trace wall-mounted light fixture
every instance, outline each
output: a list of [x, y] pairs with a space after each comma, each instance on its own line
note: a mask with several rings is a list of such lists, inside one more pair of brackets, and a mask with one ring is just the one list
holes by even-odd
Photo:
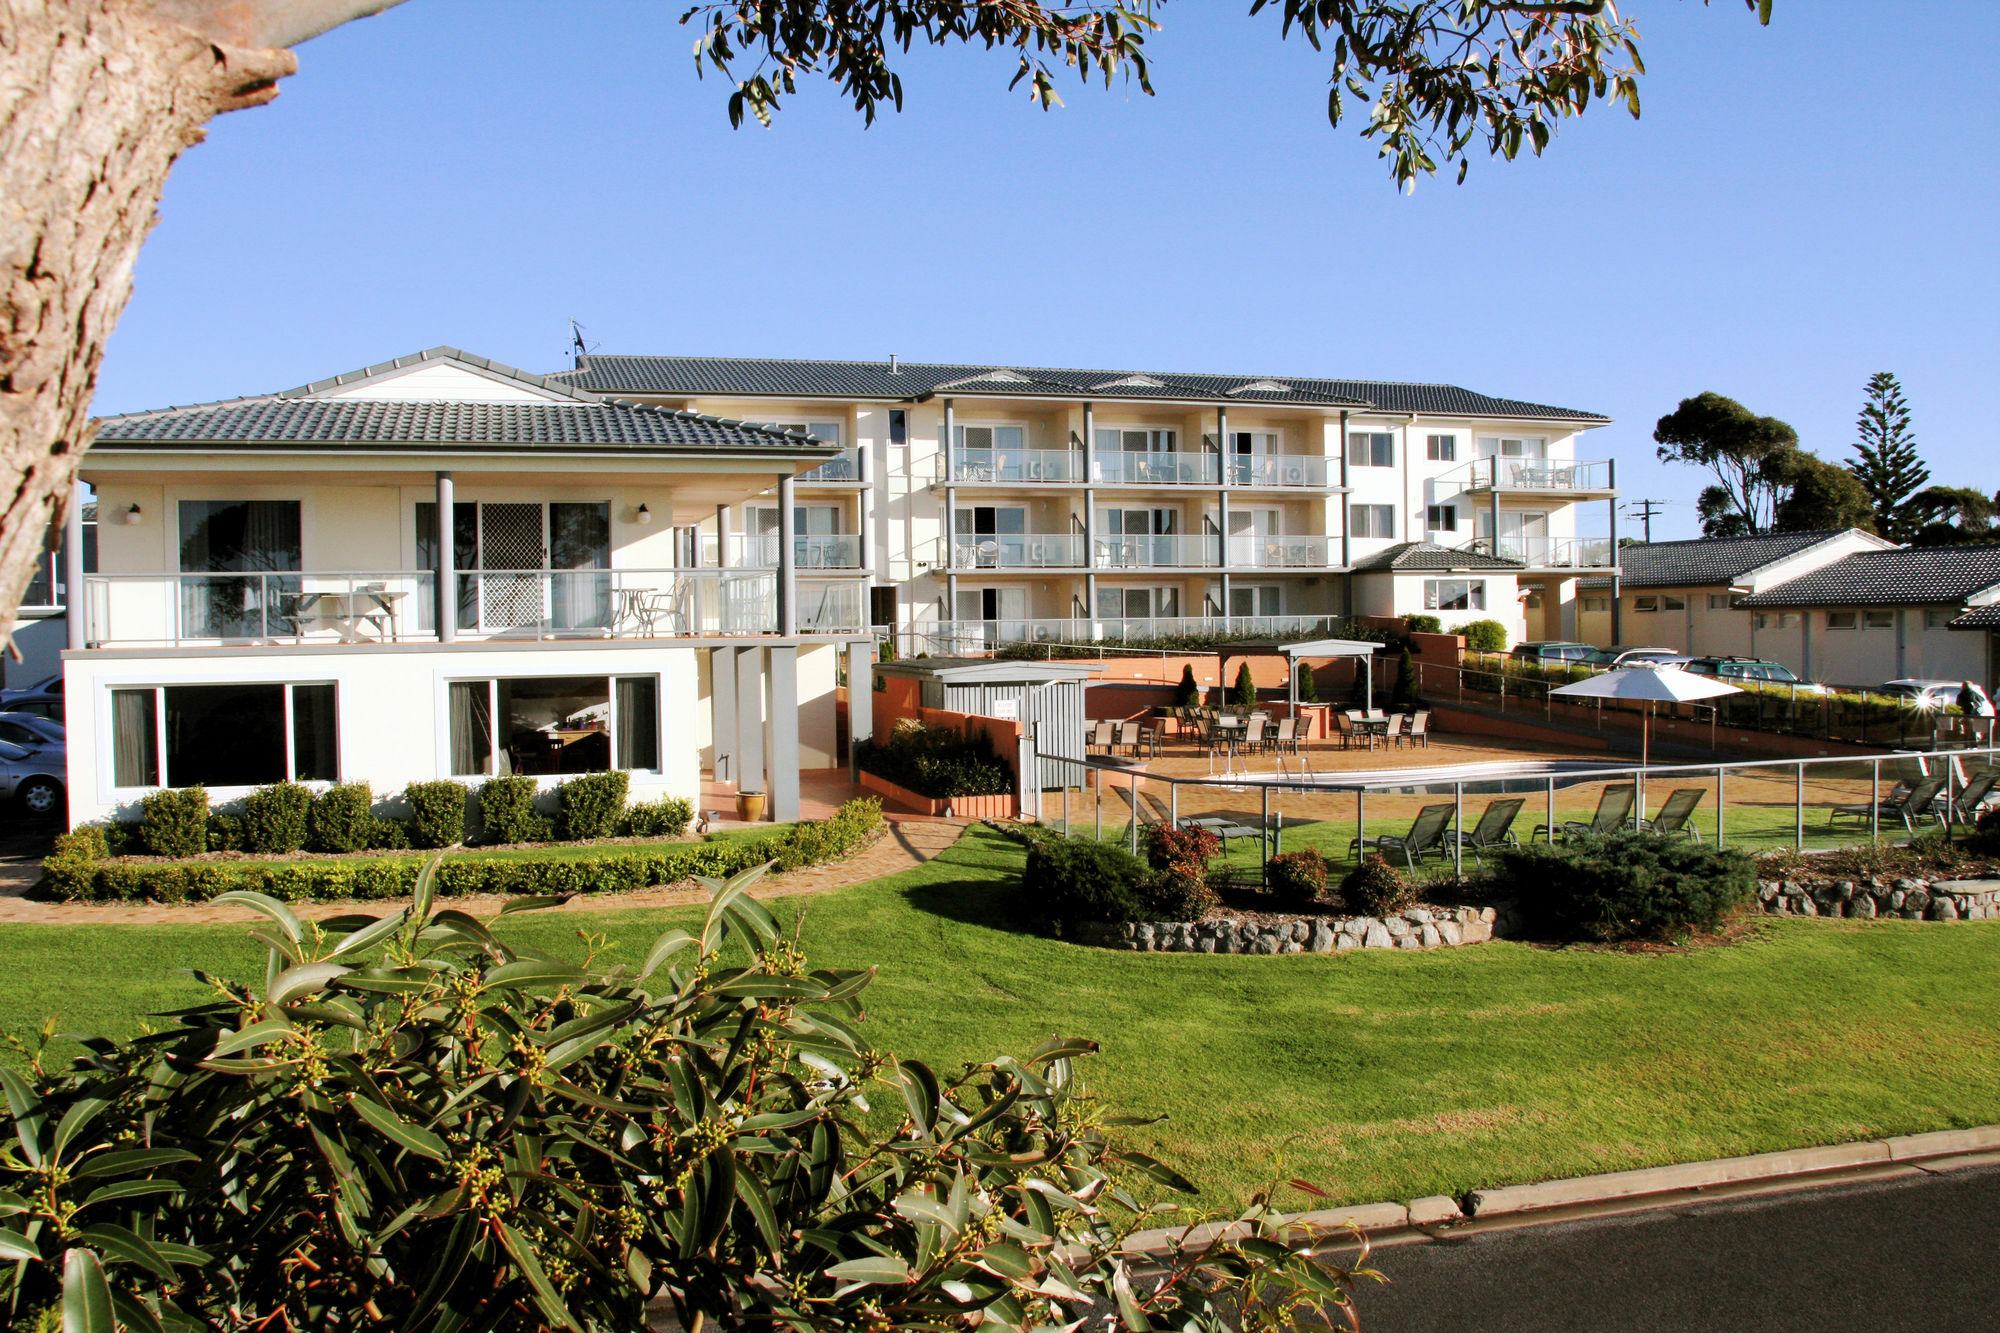
[[124, 522], [129, 525], [139, 525], [142, 520], [142, 508], [136, 503], [132, 503], [123, 515]]
[[634, 521], [640, 525], [649, 525], [652, 520], [652, 514], [648, 506], [643, 503], [637, 507], [634, 516]]

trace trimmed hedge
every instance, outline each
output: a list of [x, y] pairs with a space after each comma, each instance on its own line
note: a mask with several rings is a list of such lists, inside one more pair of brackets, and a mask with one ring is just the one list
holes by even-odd
[[567, 841], [579, 841], [610, 836], [615, 833], [626, 802], [630, 775], [622, 770], [582, 774], [559, 785], [556, 791], [558, 804], [557, 837]]
[[885, 742], [859, 741], [856, 745], [858, 767], [916, 794], [938, 800], [956, 797], [1007, 795], [1015, 790], [1012, 770], [994, 754], [990, 739], [983, 733], [967, 738], [951, 727], [927, 725], [909, 718], [899, 722]]
[[440, 849], [460, 844], [467, 839], [469, 816], [469, 791], [464, 784], [448, 780], [410, 783], [405, 789], [404, 797], [412, 812], [410, 839], [412, 846], [427, 849]]
[[[857, 847], [881, 822], [879, 800], [850, 801], [829, 819], [806, 823], [760, 838], [677, 845], [595, 857], [487, 858], [463, 855], [442, 857], [436, 881], [439, 896], [497, 894], [514, 896], [608, 893], [674, 883], [696, 876], [725, 877], [770, 861], [781, 871], [829, 861]], [[100, 858], [106, 842], [100, 830], [86, 829], [59, 837], [35, 896], [66, 901], [204, 901], [233, 890], [258, 891], [286, 901], [396, 898], [409, 895], [428, 858], [406, 857], [300, 862], [273, 867], [246, 867], [227, 862], [176, 864], [108, 862]]]
[[1670, 939], [1695, 931], [1713, 931], [1756, 898], [1756, 872], [1750, 856], [1735, 848], [1719, 849], [1646, 831], [1623, 830], [1611, 834], [1501, 850], [1493, 877], [1502, 891], [1517, 898], [1531, 928], [1562, 938], [1608, 942]]
[[676, 797], [636, 804], [625, 811], [620, 826], [624, 835], [640, 837], [678, 837], [685, 833], [694, 818], [694, 805], [689, 799]]
[[375, 833], [372, 791], [367, 781], [336, 784], [312, 798], [310, 814], [310, 842], [312, 850], [330, 853], [346, 853], [367, 850]]
[[301, 850], [307, 842], [313, 796], [309, 789], [295, 782], [283, 782], [255, 789], [244, 798], [241, 819], [242, 833], [239, 845], [243, 851], [260, 854], [284, 854]]
[[546, 817], [537, 814], [534, 809], [539, 787], [534, 777], [523, 775], [510, 775], [490, 778], [479, 789], [481, 840], [493, 844], [547, 842], [553, 837], [553, 822]]
[[184, 857], [201, 855], [207, 850], [208, 794], [202, 785], [185, 788], [163, 789], [149, 794], [141, 803], [142, 814], [138, 831], [141, 844], [151, 856]]

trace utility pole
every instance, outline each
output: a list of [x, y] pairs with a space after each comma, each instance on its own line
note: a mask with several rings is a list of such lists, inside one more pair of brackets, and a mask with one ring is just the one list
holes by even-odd
[[1646, 499], [1628, 504], [1628, 509], [1636, 510], [1636, 515], [1642, 522], [1644, 535], [1643, 540], [1649, 545], [1651, 541], [1651, 519], [1664, 508], [1663, 503], [1650, 499]]

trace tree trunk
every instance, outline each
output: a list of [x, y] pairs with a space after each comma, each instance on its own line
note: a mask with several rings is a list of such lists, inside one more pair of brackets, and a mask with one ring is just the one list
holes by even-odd
[[[52, 523], [62, 522], [76, 469], [93, 433], [88, 414], [105, 345], [130, 294], [132, 274], [171, 166], [182, 150], [205, 137], [204, 123], [220, 112], [267, 103], [276, 93], [276, 80], [297, 68], [289, 50], [230, 48], [158, 16], [135, 0], [0, 0], [0, 638], [11, 634], [18, 606]], [[67, 590], [69, 614], [83, 615], [82, 589]]]

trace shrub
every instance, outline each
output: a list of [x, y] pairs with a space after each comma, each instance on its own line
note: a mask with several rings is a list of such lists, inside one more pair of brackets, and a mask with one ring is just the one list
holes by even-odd
[[1495, 620], [1483, 619], [1454, 627], [1453, 632], [1465, 636], [1467, 650], [1478, 652], [1504, 652], [1509, 647], [1505, 626]]
[[1715, 848], [1639, 830], [1625, 830], [1600, 837], [1578, 837], [1559, 845], [1539, 844], [1503, 850], [1496, 864], [1496, 885], [1517, 897], [1530, 924], [1557, 937], [1609, 941], [1670, 938], [1693, 930], [1713, 930], [1756, 895], [1755, 869], [1750, 858], [1740, 850]]
[[962, 796], [1009, 795], [1015, 790], [1012, 770], [997, 758], [983, 733], [969, 739], [950, 727], [930, 726], [908, 718], [898, 724], [885, 743], [861, 742], [858, 747], [858, 767], [921, 796], [939, 800]]
[[505, 844], [550, 841], [553, 832], [551, 821], [533, 810], [539, 789], [535, 778], [524, 775], [492, 777], [479, 788], [479, 798], [482, 841], [492, 844]]
[[245, 797], [243, 804], [241, 849], [260, 854], [284, 854], [298, 851], [306, 845], [309, 831], [309, 813], [313, 800], [312, 792], [296, 782], [284, 782], [259, 788]]
[[1328, 870], [1325, 860], [1318, 850], [1309, 848], [1272, 857], [1266, 862], [1266, 886], [1268, 890], [1288, 903], [1303, 907], [1313, 904], [1323, 894], [1328, 878]]
[[1240, 664], [1233, 688], [1233, 702], [1239, 707], [1246, 710], [1254, 708], [1258, 701], [1258, 693], [1252, 677], [1249, 665], [1247, 661]]
[[1152, 825], [1146, 830], [1145, 845], [1148, 866], [1156, 870], [1164, 870], [1178, 863], [1190, 863], [1205, 869], [1208, 860], [1221, 850], [1221, 841], [1218, 835], [1208, 830], [1194, 827], [1169, 828], [1163, 825]]
[[1398, 655], [1396, 678], [1391, 697], [1391, 707], [1401, 710], [1407, 710], [1414, 705], [1418, 697], [1416, 688], [1415, 669], [1410, 651], [1406, 646]]
[[632, 805], [625, 811], [621, 825], [622, 831], [629, 836], [642, 837], [681, 837], [694, 819], [694, 805], [686, 798], [675, 797], [653, 802], [643, 802]]
[[1174, 702], [1177, 707], [1194, 707], [1200, 704], [1201, 693], [1190, 664], [1184, 664], [1180, 680], [1176, 688]]
[[1186, 827], [1176, 829], [1155, 825], [1147, 830], [1146, 848], [1148, 864], [1154, 872], [1140, 892], [1140, 900], [1150, 918], [1180, 921], [1201, 920], [1219, 901], [1207, 882], [1207, 862], [1221, 847], [1221, 839], [1209, 830]]
[[1434, 634], [1442, 632], [1442, 623], [1439, 617], [1426, 614], [1413, 614], [1406, 617], [1406, 627], [1412, 633], [1430, 633]]
[[408, 850], [412, 845], [411, 827], [409, 821], [387, 818], [374, 817], [370, 819], [365, 850]]
[[1025, 915], [1038, 926], [1059, 934], [1081, 922], [1116, 922], [1155, 919], [1143, 896], [1148, 877], [1147, 867], [1122, 848], [1110, 843], [1065, 840], [1044, 842], [1029, 849], [1020, 885], [1021, 903]]
[[52, 841], [50, 859], [65, 858], [92, 861], [104, 859], [110, 854], [104, 825], [83, 825], [72, 831], [57, 835]]
[[563, 783], [557, 788], [558, 813], [555, 833], [563, 840], [577, 841], [611, 836], [617, 829], [619, 819], [624, 810], [630, 775], [622, 770], [580, 775]]
[[[945, 1075], [872, 1049], [858, 1032], [871, 971], [812, 970], [739, 878], [717, 882], [699, 939], [669, 930], [638, 967], [517, 954], [479, 923], [431, 909], [435, 871], [423, 874], [408, 922], [357, 916], [307, 926], [268, 893], [235, 899], [266, 918], [267, 964], [245, 981], [216, 980], [213, 1000], [172, 1014], [169, 1031], [124, 1042], [89, 1040], [90, 1059], [67, 1068], [31, 1042], [22, 1071], [8, 1070], [0, 1133], [30, 1147], [0, 1155], [13, 1261], [0, 1271], [0, 1300], [22, 1328], [341, 1328], [640, 1329], [650, 1300], [669, 1302], [681, 1327], [727, 1329], [983, 1328], [1009, 1333], [1044, 1324], [1051, 1278], [1041, 1256], [1061, 1254], [1062, 1300], [1123, 1307], [1132, 1326], [1222, 1333], [1239, 1309], [1271, 1307], [1327, 1327], [1342, 1321], [1353, 1273], [1288, 1251], [1264, 1205], [1215, 1230], [1241, 1241], [1183, 1240], [1168, 1278], [1139, 1278], [1131, 1233], [1162, 1218], [1126, 1193], [1132, 1182], [1192, 1193], [1177, 1171], [1110, 1139], [1076, 1065], [1096, 1044], [1063, 1037]], [[304, 1074], [295, 1058], [200, 1059], [240, 1036], [252, 1016], [281, 1034], [318, 1033], [330, 1012], [355, 1030]], [[873, 1115], [868, 1100], [884, 1081], [901, 1089], [898, 1115]], [[1052, 1177], [1089, 1208], [1037, 1204]], [[352, 969], [388, 940], [395, 969]], [[546, 1045], [490, 1039], [495, 1032], [553, 1037]], [[462, 1004], [421, 998], [477, 995], [477, 1023]]]
[[309, 843], [313, 851], [341, 853], [366, 850], [373, 830], [372, 795], [369, 783], [362, 781], [337, 784], [316, 795], [311, 802]]
[[1296, 689], [1298, 701], [1302, 703], [1316, 703], [1319, 699], [1315, 670], [1308, 664], [1300, 661], [1296, 670]]
[[211, 814], [206, 821], [206, 842], [208, 851], [243, 851], [245, 844], [245, 828], [243, 819], [238, 816], [223, 814]]
[[1341, 895], [1349, 907], [1367, 915], [1378, 916], [1399, 912], [1415, 902], [1415, 890], [1404, 875], [1378, 853], [1371, 853], [1342, 880]]
[[427, 849], [445, 848], [461, 844], [467, 838], [469, 792], [464, 784], [448, 780], [410, 783], [405, 789], [403, 797], [413, 813], [409, 832], [411, 845]]
[[141, 844], [150, 855], [177, 858], [201, 855], [206, 849], [206, 828], [209, 811], [207, 790], [200, 785], [183, 788], [166, 788], [149, 794], [141, 803], [142, 814], [139, 830]]

